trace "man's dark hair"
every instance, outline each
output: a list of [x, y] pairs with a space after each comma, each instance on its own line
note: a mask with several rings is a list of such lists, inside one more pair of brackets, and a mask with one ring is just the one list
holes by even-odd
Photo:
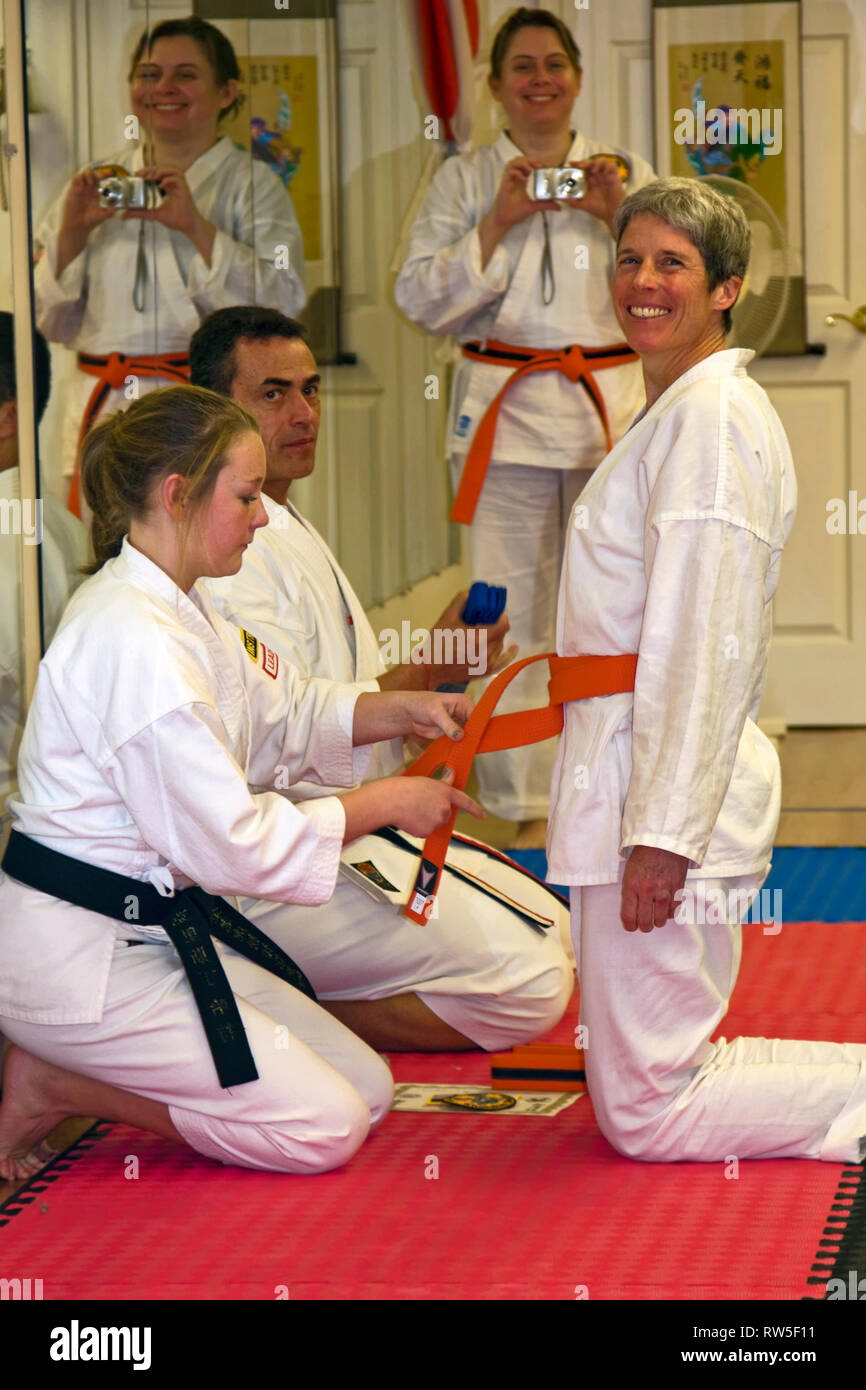
[[306, 330], [302, 324], [274, 309], [256, 306], [237, 306], [216, 310], [205, 318], [191, 339], [189, 349], [191, 384], [209, 389], [229, 397], [236, 372], [235, 349], [237, 342], [242, 339], [262, 341], [277, 337], [306, 341]]
[[[17, 397], [17, 388], [14, 349], [14, 322], [12, 313], [0, 310], [0, 406]], [[43, 336], [37, 330], [33, 330], [34, 390], [37, 423], [42, 419], [49, 397], [51, 385], [51, 365], [49, 349]]]

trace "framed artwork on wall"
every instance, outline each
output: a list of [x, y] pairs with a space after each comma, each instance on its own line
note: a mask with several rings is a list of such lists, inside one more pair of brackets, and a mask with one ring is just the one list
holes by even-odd
[[678, 176], [704, 179], [740, 204], [752, 228], [751, 264], [734, 315], [733, 345], [752, 347], [762, 355], [792, 355], [807, 352], [805, 303], [800, 12], [800, 0], [739, 0], [735, 3], [705, 3], [701, 0], [653, 0], [653, 18], [656, 166], [661, 177]]

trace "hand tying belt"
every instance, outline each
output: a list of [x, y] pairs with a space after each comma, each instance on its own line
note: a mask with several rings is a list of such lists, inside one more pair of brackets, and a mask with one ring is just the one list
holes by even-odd
[[460, 483], [451, 512], [451, 521], [471, 524], [492, 454], [499, 411], [505, 394], [518, 379], [539, 370], [557, 370], [574, 382], [579, 382], [590, 398], [602, 424], [608, 451], [612, 448], [612, 440], [605, 402], [594, 376], [595, 371], [637, 361], [639, 356], [624, 343], [605, 347], [584, 347], [573, 345], [560, 349], [536, 349], [517, 347], [489, 339], [485, 344], [469, 343], [462, 346], [463, 355], [472, 360], [504, 366], [516, 365], [480, 421], [467, 455]]
[[[442, 765], [454, 771], [454, 786], [464, 789], [475, 754], [532, 744], [560, 734], [563, 726], [563, 705], [574, 700], [634, 690], [637, 656], [633, 654], [564, 657], [551, 653], [527, 657], [509, 666], [490, 683], [464, 726], [462, 741], [455, 742], [445, 734], [435, 740], [403, 775], [428, 776]], [[423, 926], [431, 913], [457, 812], [455, 807], [448, 821], [426, 839], [412, 892], [402, 914]], [[544, 659], [550, 663], [551, 678], [548, 684], [549, 706], [493, 716], [493, 710], [504, 689], [524, 667]]]
[[180, 384], [189, 382], [190, 371], [188, 353], [182, 352], [163, 354], [135, 354], [130, 356], [115, 352], [106, 357], [80, 353], [76, 356], [79, 369], [98, 378], [85, 408], [76, 445], [75, 471], [71, 482], [67, 506], [70, 511], [80, 518], [79, 457], [83, 438], [96, 419], [110, 391], [122, 389], [129, 375], [144, 377], [165, 377]]
[[259, 1078], [235, 999], [212, 940], [212, 935], [314, 1000], [314, 990], [296, 962], [223, 899], [194, 886], [164, 898], [151, 884], [91, 865], [48, 848], [13, 829], [2, 864], [3, 871], [28, 886], [55, 897], [122, 922], [162, 926], [183, 962], [223, 1089]]

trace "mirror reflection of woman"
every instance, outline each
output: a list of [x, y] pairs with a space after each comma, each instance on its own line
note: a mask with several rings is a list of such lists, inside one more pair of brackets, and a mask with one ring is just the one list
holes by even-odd
[[[453, 334], [465, 348], [452, 388], [447, 446], [456, 490], [484, 414], [521, 359], [490, 356], [490, 351], [564, 348], [575, 343], [596, 351], [617, 344], [621, 358], [594, 359], [594, 379], [607, 411], [610, 439], [586, 388], [555, 370], [536, 371], [508, 387], [496, 423], [490, 464], [466, 539], [466, 560], [472, 578], [507, 587], [511, 634], [523, 656], [552, 650], [557, 586], [565, 523], [581, 487], [644, 402], [640, 371], [623, 341], [609, 297], [614, 247], [609, 224], [624, 195], [615, 163], [593, 157], [610, 151], [625, 156], [632, 172], [625, 191], [633, 191], [656, 177], [644, 159], [571, 129], [572, 110], [583, 80], [579, 51], [567, 26], [549, 11], [521, 8], [500, 27], [492, 48], [489, 87], [504, 111], [506, 128], [493, 144], [447, 160], [438, 171], [411, 232], [408, 254], [395, 286], [396, 301], [408, 317], [432, 334]], [[527, 847], [544, 844], [553, 743], [486, 755], [477, 765], [481, 800], [491, 813], [524, 823], [514, 843]], [[573, 165], [585, 169], [586, 196], [561, 204], [528, 198], [526, 180], [535, 168]], [[547, 704], [546, 673], [536, 666], [503, 695], [500, 711]], [[469, 343], [488, 350], [466, 357]]]
[[[163, 195], [155, 208], [119, 211], [100, 207], [97, 167], [80, 170], [49, 211], [36, 234], [36, 322], [47, 339], [76, 349], [80, 371], [73, 376], [64, 412], [63, 473], [73, 474], [79, 439], [101, 409], [124, 406], [132, 389], [143, 390], [188, 378], [187, 346], [201, 319], [216, 308], [261, 301], [294, 316], [305, 304], [302, 239], [291, 199], [274, 173], [219, 134], [221, 123], [238, 109], [239, 68], [229, 39], [207, 21], [191, 18], [165, 21], [139, 38], [129, 72], [131, 108], [142, 136], [138, 143], [118, 141], [103, 165], [114, 164], [159, 185]], [[69, 505], [77, 511], [77, 482], [74, 477]], [[125, 354], [127, 362], [111, 361], [112, 354]]]

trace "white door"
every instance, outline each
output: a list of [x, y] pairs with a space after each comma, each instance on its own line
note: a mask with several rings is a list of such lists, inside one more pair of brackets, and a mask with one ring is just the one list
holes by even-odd
[[[808, 330], [809, 342], [826, 344], [826, 356], [762, 361], [755, 373], [775, 403], [791, 441], [799, 487], [799, 512], [785, 556], [775, 611], [775, 633], [764, 706], [768, 713], [781, 715], [791, 725], [866, 724], [866, 514], [862, 519], [863, 535], [856, 532], [857, 499], [866, 499], [866, 336], [844, 321], [829, 329], [824, 322], [827, 313], [853, 314], [866, 300], [866, 262], [864, 258], [863, 191], [866, 186], [866, 7], [861, 0], [807, 0], [803, 7], [804, 189]], [[855, 533], [835, 533], [833, 518], [842, 505], [855, 516]]]
[[[796, 725], [866, 725], [866, 336], [844, 321], [829, 329], [823, 321], [830, 312], [852, 315], [866, 300], [866, 239], [862, 222], [866, 184], [866, 0], [804, 0], [802, 11], [804, 189], [808, 342], [826, 344], [826, 355], [762, 359], [751, 370], [771, 396], [791, 441], [799, 485], [799, 512], [785, 556], [775, 610], [775, 633], [761, 720]], [[648, 0], [610, 0], [583, 8], [561, 0], [551, 6], [576, 32], [584, 64], [584, 87], [576, 112], [581, 125], [590, 135], [610, 138], [653, 159], [651, 9]], [[854, 518], [855, 531], [835, 534], [833, 520], [842, 505]], [[862, 502], [862, 534], [856, 533], [857, 502]]]

